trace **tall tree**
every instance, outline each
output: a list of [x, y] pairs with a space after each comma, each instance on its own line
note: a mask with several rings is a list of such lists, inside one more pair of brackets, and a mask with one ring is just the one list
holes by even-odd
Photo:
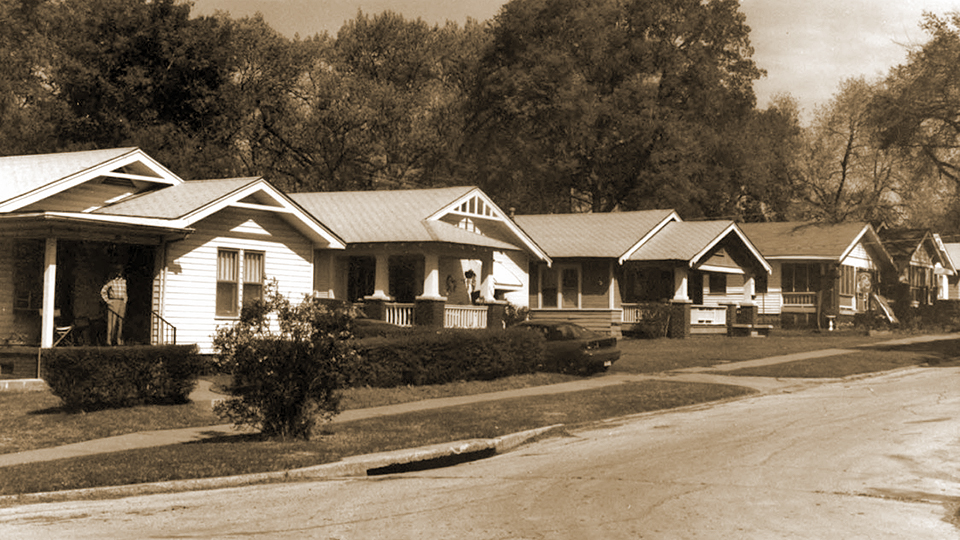
[[960, 227], [960, 154], [956, 151], [960, 143], [960, 61], [960, 13], [955, 12], [942, 17], [926, 13], [921, 26], [932, 38], [920, 48], [910, 52], [906, 63], [892, 70], [872, 103], [873, 118], [879, 127], [881, 148], [898, 148], [913, 158], [910, 194], [925, 193], [937, 199], [926, 201], [925, 216], [915, 214], [913, 219], [931, 223], [930, 212], [937, 213], [938, 206], [946, 211], [940, 213], [952, 215], [949, 226]]
[[[721, 186], [710, 186], [716, 164], [710, 156], [719, 143], [718, 129], [753, 110], [752, 81], [762, 75], [750, 58], [749, 31], [735, 1], [514, 0], [505, 5], [494, 24], [492, 44], [481, 63], [481, 83], [472, 96], [474, 112], [468, 134], [472, 143], [470, 154], [483, 185], [494, 194], [518, 197], [515, 204], [525, 211], [608, 211], [618, 207], [685, 206], [694, 214], [723, 212], [704, 205]], [[518, 191], [515, 185], [517, 171], [522, 171], [527, 185]]]
[[883, 149], [878, 144], [876, 127], [870, 113], [869, 105], [875, 93], [875, 87], [862, 78], [844, 80], [832, 100], [816, 110], [813, 121], [807, 132], [799, 162], [800, 169], [797, 179], [799, 194], [799, 209], [803, 217], [828, 222], [840, 222], [848, 220], [884, 221], [894, 223], [900, 221], [902, 202], [899, 193], [903, 184], [904, 165], [899, 152], [893, 148]]

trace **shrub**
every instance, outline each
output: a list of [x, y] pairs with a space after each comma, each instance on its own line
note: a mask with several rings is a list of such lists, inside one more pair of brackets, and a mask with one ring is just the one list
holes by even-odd
[[61, 399], [68, 410], [92, 410], [148, 404], [185, 403], [205, 365], [194, 345], [171, 346], [103, 347], [56, 348], [44, 351], [42, 361], [43, 376], [53, 393]]
[[234, 377], [229, 389], [233, 397], [214, 408], [217, 414], [238, 424], [253, 426], [269, 437], [309, 439], [317, 422], [327, 420], [339, 412], [339, 393], [343, 380], [342, 371], [354, 355], [350, 346], [350, 326], [355, 313], [348, 306], [331, 304], [308, 295], [299, 305], [293, 305], [275, 290], [275, 285], [268, 290], [267, 300], [246, 307], [236, 325], [219, 329], [214, 341], [218, 356], [218, 368]]
[[542, 362], [543, 337], [523, 329], [489, 330], [451, 330], [413, 333], [402, 336], [362, 340], [357, 343], [358, 358], [350, 367], [347, 384], [351, 386], [391, 387], [405, 385], [422, 385], [474, 380], [490, 380], [503, 377], [534, 372]]

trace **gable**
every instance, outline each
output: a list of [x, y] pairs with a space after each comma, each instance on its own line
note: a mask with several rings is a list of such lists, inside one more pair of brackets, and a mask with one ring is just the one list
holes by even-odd
[[0, 212], [41, 212], [50, 211], [73, 212], [87, 212], [132, 196], [161, 188], [179, 184], [183, 181], [137, 148], [120, 149], [0, 158]]

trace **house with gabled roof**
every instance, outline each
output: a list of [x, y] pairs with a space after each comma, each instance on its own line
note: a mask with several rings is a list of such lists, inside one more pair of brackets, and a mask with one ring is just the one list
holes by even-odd
[[[0, 377], [20, 378], [37, 376], [36, 347], [50, 348], [61, 338], [89, 344], [101, 343], [106, 312], [99, 293], [113, 267], [123, 267], [127, 278], [129, 299], [124, 324], [126, 343], [197, 343], [202, 352], [211, 352], [211, 342], [217, 326], [235, 321], [244, 302], [261, 296], [266, 283], [275, 279], [281, 292], [294, 297], [313, 292], [313, 262], [316, 251], [341, 250], [346, 246], [337, 235], [261, 177], [185, 182], [137, 148], [115, 149], [0, 158], [0, 343], [8, 354], [0, 356]], [[9, 351], [17, 346], [34, 351], [26, 355]]]
[[939, 295], [938, 291], [941, 278], [955, 273], [952, 262], [938, 236], [928, 229], [921, 228], [903, 229], [896, 229], [881, 227], [878, 233], [883, 244], [893, 259], [896, 269], [896, 279], [887, 284], [886, 293], [898, 307], [915, 307], [931, 305], [936, 301]]
[[734, 322], [728, 314], [751, 305], [755, 280], [767, 274], [771, 267], [733, 221], [684, 222], [673, 210], [516, 216], [515, 220], [550, 256], [554, 265], [534, 264], [530, 270], [529, 306], [532, 319], [557, 319], [570, 320], [596, 330], [618, 335], [639, 321], [640, 314], [654, 305], [669, 305], [672, 311], [670, 335], [678, 337], [699, 333], [726, 333]]
[[741, 223], [742, 229], [771, 264], [773, 270], [767, 283], [759, 285], [756, 297], [761, 319], [785, 327], [817, 327], [825, 329], [852, 321], [854, 316], [871, 310], [871, 296], [878, 293], [880, 284], [889, 280], [894, 267], [892, 259], [872, 226], [863, 222], [852, 222], [833, 224], [809, 222]]
[[458, 187], [388, 191], [328, 192], [290, 194], [291, 199], [329, 226], [347, 245], [343, 252], [321, 254], [316, 261], [315, 288], [320, 296], [363, 304], [367, 316], [399, 324], [469, 327], [497, 325], [487, 316], [491, 308], [501, 314], [506, 295], [525, 290], [528, 259], [550, 264], [549, 255], [478, 187]]
[[946, 275], [944, 280], [946, 283], [942, 286], [940, 298], [946, 300], [960, 300], [960, 243], [948, 242], [943, 242], [943, 248], [945, 253], [955, 271], [954, 274]]

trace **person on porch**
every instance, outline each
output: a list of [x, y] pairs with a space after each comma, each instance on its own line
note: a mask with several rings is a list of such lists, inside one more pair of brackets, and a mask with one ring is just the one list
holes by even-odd
[[101, 297], [107, 307], [107, 345], [123, 345], [123, 321], [126, 313], [127, 295], [127, 283], [121, 266], [117, 266], [111, 275], [111, 279], [103, 286], [100, 292]]

